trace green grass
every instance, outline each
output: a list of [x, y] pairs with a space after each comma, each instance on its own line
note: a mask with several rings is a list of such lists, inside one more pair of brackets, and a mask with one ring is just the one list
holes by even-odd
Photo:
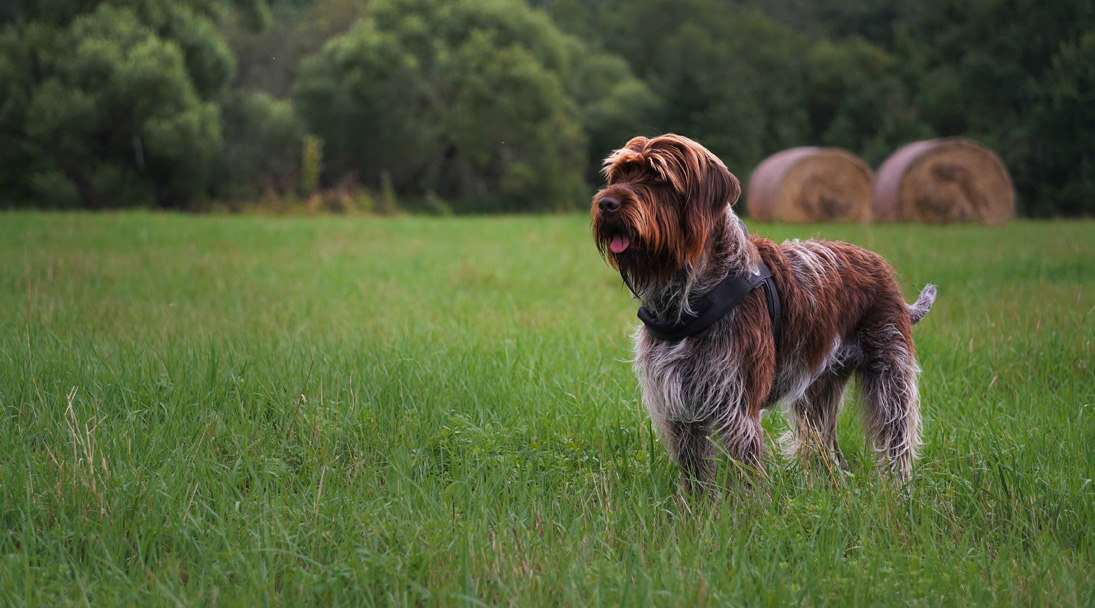
[[[309, 219], [132, 214], [0, 214], [0, 605], [540, 605], [1095, 605], [1095, 226], [1095, 222], [1014, 222], [1002, 228], [902, 226], [794, 226], [753, 223], [751, 228], [778, 240], [819, 235], [856, 242], [880, 252], [899, 270], [909, 300], [926, 281], [941, 287], [933, 312], [914, 331], [921, 361], [925, 445], [908, 488], [896, 490], [874, 477], [854, 402], [841, 419], [841, 437], [854, 474], [839, 480], [771, 453], [764, 493], [711, 502], [679, 496], [676, 471], [652, 436], [628, 362], [635, 305], [595, 252], [584, 217]], [[786, 427], [781, 415], [764, 418], [771, 438]]]

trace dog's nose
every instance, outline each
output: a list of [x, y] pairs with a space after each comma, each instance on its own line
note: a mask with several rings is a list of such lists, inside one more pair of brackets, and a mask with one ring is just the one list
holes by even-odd
[[598, 202], [598, 206], [602, 215], [609, 215], [618, 211], [621, 205], [619, 200], [610, 196], [604, 196]]

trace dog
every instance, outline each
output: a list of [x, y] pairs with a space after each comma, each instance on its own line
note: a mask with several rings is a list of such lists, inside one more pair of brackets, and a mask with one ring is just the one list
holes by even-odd
[[[606, 185], [593, 197], [591, 228], [600, 255], [616, 270], [641, 304], [639, 325], [634, 335], [634, 369], [640, 381], [643, 404], [672, 460], [679, 466], [685, 491], [728, 486], [732, 480], [748, 480], [764, 472], [764, 437], [760, 412], [783, 403], [791, 428], [783, 439], [790, 452], [829, 456], [847, 470], [837, 442], [837, 421], [848, 381], [855, 374], [862, 393], [862, 418], [883, 471], [900, 482], [908, 479], [920, 440], [919, 373], [910, 327], [927, 314], [936, 296], [936, 287], [927, 284], [913, 306], [904, 302], [892, 269], [880, 255], [847, 243], [814, 240], [779, 243], [749, 233], [731, 208], [741, 193], [739, 182], [720, 159], [694, 140], [669, 134], [653, 138], [635, 137], [605, 160]], [[725, 296], [727, 284], [738, 292]]]

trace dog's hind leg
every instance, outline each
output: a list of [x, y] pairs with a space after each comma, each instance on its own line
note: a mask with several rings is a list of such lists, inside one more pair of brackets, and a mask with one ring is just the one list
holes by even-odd
[[850, 369], [830, 370], [809, 386], [802, 398], [790, 404], [788, 411], [791, 427], [783, 437], [781, 442], [789, 453], [808, 458], [817, 455], [823, 457], [832, 457], [842, 469], [847, 470], [847, 466], [837, 440], [837, 424], [847, 385], [851, 375]]
[[905, 332], [901, 332], [892, 323], [865, 333], [860, 345], [863, 349], [863, 361], [857, 371], [863, 396], [863, 416], [865, 425], [872, 436], [880, 461], [896, 479], [904, 481], [908, 478], [919, 442], [920, 426], [918, 380], [919, 368], [916, 362], [914, 350]]

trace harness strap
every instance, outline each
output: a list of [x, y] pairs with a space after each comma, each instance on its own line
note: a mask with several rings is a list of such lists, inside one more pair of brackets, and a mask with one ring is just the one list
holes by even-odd
[[[644, 305], [639, 308], [638, 317], [644, 324], [649, 332], [659, 339], [676, 341], [699, 333], [711, 326], [731, 311], [750, 293], [758, 287], [763, 287], [766, 297], [768, 311], [771, 319], [775, 344], [779, 344], [780, 332], [781, 308], [771, 269], [762, 261], [759, 269], [755, 274], [729, 275], [721, 281], [709, 292], [698, 299], [692, 307], [694, 314], [683, 314], [679, 321], [665, 322], [657, 320]], [[742, 228], [748, 234], [743, 221]]]
[[781, 321], [781, 310], [780, 301], [770, 269], [765, 265], [768, 275], [762, 284], [767, 299], [769, 315], [771, 319], [774, 340], [774, 344], [778, 347], [780, 341]]

